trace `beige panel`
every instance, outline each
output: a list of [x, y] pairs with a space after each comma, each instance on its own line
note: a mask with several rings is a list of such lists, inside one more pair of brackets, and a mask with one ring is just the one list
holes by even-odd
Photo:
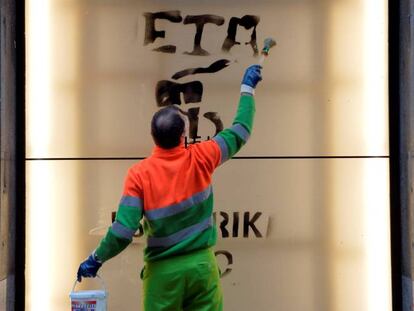
[[[50, 16], [39, 36], [50, 38], [50, 43], [37, 46], [28, 28], [28, 47], [39, 47], [39, 55], [28, 57], [28, 65], [44, 57], [45, 66], [35, 72], [29, 72], [27, 116], [27, 157], [123, 157], [146, 156], [153, 145], [148, 135], [151, 116], [157, 108], [155, 101], [155, 85], [159, 80], [168, 79], [176, 72], [190, 67], [207, 66], [218, 59], [227, 58], [232, 62], [229, 67], [215, 74], [201, 74], [177, 80], [182, 83], [198, 79], [204, 84], [203, 103], [184, 106], [201, 108], [200, 115], [209, 111], [217, 111], [226, 126], [230, 125], [236, 108], [241, 77], [246, 66], [257, 61], [253, 56], [250, 47], [243, 44], [232, 49], [229, 55], [221, 51], [230, 17], [253, 13], [261, 18], [257, 31], [259, 48], [265, 37], [274, 36], [279, 44], [271, 53], [263, 71], [264, 80], [257, 92], [258, 110], [254, 138], [240, 155], [387, 155], [386, 57], [386, 10], [375, 2], [374, 9], [369, 7], [372, 0], [322, 1], [210, 1], [201, 3], [192, 1], [124, 1], [60, 0], [50, 2]], [[166, 37], [144, 47], [145, 20], [142, 12], [156, 12], [166, 10], [180, 10], [183, 17], [193, 14], [216, 14], [225, 18], [224, 26], [205, 25], [201, 45], [212, 54], [206, 57], [183, 55], [184, 51], [191, 51], [195, 33], [194, 25], [175, 24], [165, 21], [156, 21], [156, 28], [166, 30]], [[212, 123], [201, 117], [199, 135], [205, 138], [215, 133]], [[176, 44], [177, 54], [164, 54], [151, 51], [162, 44]], [[239, 29], [236, 39], [242, 42], [249, 41], [250, 31]], [[46, 86], [47, 98], [30, 95]], [[377, 70], [369, 70], [370, 61]], [[42, 74], [46, 74], [48, 79], [42, 82]], [[368, 38], [380, 38], [373, 43]], [[34, 25], [39, 25], [35, 18]]]
[[[215, 209], [231, 215], [235, 212], [262, 212], [269, 217], [269, 229], [262, 239], [232, 238], [220, 239], [216, 249], [231, 253], [234, 262], [230, 265], [223, 255], [218, 256], [221, 270], [232, 269], [222, 280], [227, 310], [275, 310], [340, 311], [344, 310], [367, 311], [390, 311], [390, 266], [388, 216], [388, 159], [312, 160], [232, 160], [217, 171], [214, 178]], [[133, 161], [31, 161], [27, 163], [28, 180], [27, 207], [28, 215], [27, 300], [28, 310], [34, 310], [41, 304], [45, 310], [66, 310], [68, 306], [68, 294], [73, 283], [78, 264], [95, 248], [101, 236], [89, 232], [109, 225], [121, 192], [124, 173]], [[109, 302], [110, 310], [139, 310], [141, 288], [139, 274], [142, 263], [142, 240], [137, 240], [123, 253], [105, 264], [101, 273], [107, 284], [110, 295]], [[91, 288], [99, 284], [89, 281], [79, 288]]]

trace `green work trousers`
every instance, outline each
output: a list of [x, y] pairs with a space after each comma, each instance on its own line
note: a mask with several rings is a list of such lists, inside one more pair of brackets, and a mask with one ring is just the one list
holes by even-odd
[[223, 311], [223, 299], [219, 276], [219, 272], [215, 256], [211, 249], [204, 249], [187, 254], [166, 259], [154, 262], [146, 263], [141, 275], [143, 282], [143, 306], [145, 311]]

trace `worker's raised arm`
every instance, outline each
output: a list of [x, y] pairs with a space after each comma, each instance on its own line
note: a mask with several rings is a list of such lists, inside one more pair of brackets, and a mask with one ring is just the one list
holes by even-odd
[[125, 181], [123, 195], [121, 198], [115, 220], [109, 228], [106, 234], [95, 251], [79, 266], [78, 273], [78, 281], [81, 281], [81, 277], [95, 277], [97, 272], [103, 263], [123, 251], [132, 241], [134, 234], [138, 230], [143, 213], [143, 200], [142, 191], [139, 185], [138, 176], [130, 169]]
[[216, 141], [220, 148], [221, 154], [220, 164], [234, 156], [248, 140], [252, 130], [255, 111], [254, 91], [258, 82], [262, 80], [261, 73], [261, 65], [252, 65], [246, 69], [242, 82], [241, 89], [241, 95], [236, 115], [233, 122], [232, 126], [222, 131], [215, 136], [212, 140]]

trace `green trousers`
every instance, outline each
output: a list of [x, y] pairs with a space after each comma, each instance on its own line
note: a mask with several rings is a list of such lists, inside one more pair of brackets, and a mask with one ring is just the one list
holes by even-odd
[[205, 249], [199, 251], [146, 264], [141, 274], [143, 281], [143, 307], [145, 311], [223, 311], [223, 299], [219, 276], [219, 272], [215, 256], [211, 249]]

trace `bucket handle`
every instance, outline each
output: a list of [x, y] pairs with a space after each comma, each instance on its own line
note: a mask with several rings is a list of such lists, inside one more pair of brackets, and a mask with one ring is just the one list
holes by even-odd
[[[97, 274], [96, 275], [96, 276], [99, 280], [101, 284], [101, 285], [105, 292], [107, 292], [105, 283], [104, 282], [102, 278]], [[75, 289], [76, 285], [78, 282], [78, 280], [76, 279], [72, 288], [71, 294], [72, 293], [73, 293]]]

